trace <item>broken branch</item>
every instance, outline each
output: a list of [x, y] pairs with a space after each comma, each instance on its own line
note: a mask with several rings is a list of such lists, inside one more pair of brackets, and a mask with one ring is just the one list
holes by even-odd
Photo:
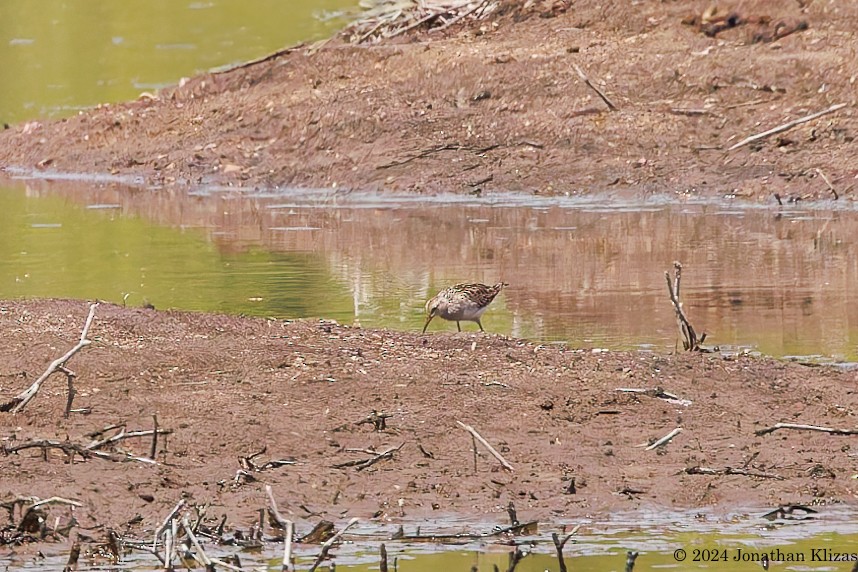
[[313, 564], [309, 570], [309, 572], [313, 572], [325, 558], [332, 545], [351, 527], [360, 520], [357, 518], [352, 518], [344, 527], [322, 545], [321, 551]]
[[567, 572], [567, 570], [563, 554], [563, 548], [570, 538], [577, 533], [581, 525], [579, 524], [574, 527], [572, 531], [565, 536], [561, 542], [559, 535], [555, 532], [552, 533], [552, 538], [557, 554], [559, 568], [559, 572]]
[[577, 64], [573, 64], [573, 66], [578, 75], [580, 79], [598, 95], [608, 107], [612, 111], [616, 110], [617, 108], [609, 98], [596, 86], [591, 82], [587, 76], [583, 71]]
[[646, 451], [649, 451], [665, 445], [671, 441], [677, 435], [682, 432], [682, 428], [676, 428], [666, 435], [645, 448]]
[[788, 130], [799, 125], [813, 120], [825, 115], [846, 107], [846, 103], [833, 105], [826, 109], [783, 124], [767, 131], [752, 135], [748, 137], [728, 148], [728, 152], [734, 150], [748, 144]]
[[755, 435], [760, 436], [770, 433], [780, 429], [787, 429], [822, 432], [835, 435], [854, 435], [858, 434], [858, 429], [841, 429], [810, 425], [786, 423], [777, 423], [773, 426], [755, 431]]
[[383, 459], [390, 459], [393, 457], [393, 453], [400, 450], [404, 446], [405, 442], [404, 442], [397, 446], [389, 448], [368, 459], [349, 461], [333, 465], [333, 468], [344, 468], [354, 466], [360, 471], [371, 466], [379, 461]]
[[665, 272], [665, 276], [667, 283], [671, 302], [674, 307], [680, 332], [683, 339], [683, 348], [687, 351], [699, 350], [699, 345], [705, 338], [705, 334], [698, 340], [696, 332], [684, 313], [681, 303], [679, 299], [682, 265], [678, 261], [674, 263], [675, 277], [672, 282], [669, 272]]
[[[11, 400], [1, 405], [0, 406], [0, 411], [12, 411], [12, 413], [17, 413], [23, 410], [26, 406], [36, 395], [40, 389], [42, 384], [54, 373], [65, 370], [70, 376], [70, 372], [65, 369], [65, 365], [78, 351], [91, 344], [91, 340], [86, 339], [93, 320], [98, 303], [92, 303], [78, 343], [64, 355], [52, 362], [44, 373], [27, 389]], [[70, 408], [71, 402], [73, 398], [73, 388], [71, 377], [69, 377], [69, 383], [70, 393], [67, 405], [67, 413]]]
[[684, 406], [688, 406], [692, 404], [691, 400], [681, 398], [674, 394], [665, 391], [657, 387], [655, 388], [646, 389], [632, 388], [616, 388], [615, 391], [630, 393], [643, 394], [650, 397], [662, 399], [672, 404]]
[[778, 480], [786, 480], [783, 476], [776, 474], [744, 469], [738, 469], [727, 467], [723, 469], [719, 469], [695, 466], [684, 469], [686, 474], [709, 475], [717, 476], [724, 475], [737, 475]]
[[839, 200], [839, 195], [837, 191], [828, 178], [821, 169], [817, 168], [815, 170], [821, 177], [826, 184], [828, 188], [834, 195], [834, 200]]
[[494, 449], [474, 428], [457, 420], [456, 423], [462, 428], [467, 431], [489, 451], [501, 464], [503, 468], [511, 472], [515, 470], [514, 469], [511, 464], [506, 461], [503, 456]]

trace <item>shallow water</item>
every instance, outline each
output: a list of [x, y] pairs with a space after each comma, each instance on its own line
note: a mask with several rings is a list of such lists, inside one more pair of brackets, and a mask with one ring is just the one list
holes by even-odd
[[[858, 324], [858, 213], [851, 210], [764, 208], [746, 208], [728, 201], [705, 203], [655, 197], [637, 202], [602, 196], [544, 201], [516, 195], [490, 198], [412, 198], [317, 191], [267, 192], [148, 190], [31, 180], [11, 183], [0, 194], [0, 297], [52, 297], [97, 298], [137, 306], [147, 301], [159, 308], [216, 311], [282, 318], [323, 317], [360, 325], [418, 331], [423, 324], [422, 303], [443, 286], [462, 281], [505, 282], [510, 284], [482, 318], [487, 331], [548, 342], [563, 341], [577, 347], [671, 351], [676, 345], [676, 326], [663, 275], [677, 259], [684, 264], [682, 291], [686, 312], [697, 330], [708, 334], [706, 342], [727, 351], [756, 351], [775, 356], [812, 356], [828, 360], [857, 360]], [[429, 331], [454, 331], [456, 325], [435, 320]]]
[[78, 109], [104, 103], [128, 100], [178, 82], [180, 78], [260, 57], [300, 41], [310, 41], [326, 37], [345, 23], [347, 11], [353, 15], [357, 0], [172, 0], [149, 0], [145, 2], [94, 0], [71, 2], [64, 0], [2, 0], [0, 6], [0, 124], [74, 113]]
[[[762, 569], [759, 560], [764, 554], [769, 557], [771, 570], [850, 570], [853, 562], [830, 561], [834, 553], [858, 554], [858, 526], [854, 510], [840, 506], [816, 507], [819, 512], [801, 520], [763, 520], [766, 508], [717, 516], [704, 510], [697, 512], [658, 510], [619, 514], [605, 520], [583, 520], [565, 525], [567, 530], [580, 523], [581, 529], [564, 547], [564, 558], [568, 569], [577, 572], [604, 572], [624, 570], [627, 550], [639, 552], [634, 570], [729, 570], [756, 572]], [[404, 572], [430, 572], [439, 570], [491, 572], [497, 565], [500, 570], [508, 569], [511, 548], [491, 538], [456, 546], [433, 544], [409, 544], [388, 539], [399, 525], [362, 522], [345, 535], [346, 542], [330, 551], [338, 569], [358, 572], [379, 570], [379, 545], [386, 544], [389, 569]], [[542, 524], [535, 535], [515, 538], [526, 555], [516, 569], [520, 572], [558, 571], [557, 556], [551, 540], [552, 531], [564, 536], [562, 529]], [[221, 559], [237, 553], [245, 570], [280, 571], [282, 546], [269, 542], [262, 553], [242, 551], [236, 548], [207, 545], [207, 554]], [[490, 532], [497, 523], [444, 519], [404, 525], [405, 532], [412, 535], [420, 525], [422, 535]], [[18, 570], [35, 569], [59, 572], [65, 563], [68, 549], [48, 545], [46, 558], [0, 555], [0, 565]], [[113, 567], [81, 565], [82, 570], [154, 570], [155, 557], [135, 552]], [[296, 567], [300, 570], [308, 570], [319, 550], [318, 546], [295, 545]]]

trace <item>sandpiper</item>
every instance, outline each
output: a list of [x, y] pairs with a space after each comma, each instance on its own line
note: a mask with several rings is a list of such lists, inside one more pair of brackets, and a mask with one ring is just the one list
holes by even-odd
[[492, 286], [481, 284], [458, 284], [445, 289], [440, 292], [426, 303], [425, 308], [427, 316], [423, 329], [424, 334], [431, 320], [436, 316], [449, 321], [456, 321], [458, 329], [461, 333], [460, 321], [472, 321], [477, 323], [481, 331], [485, 331], [480, 321], [480, 317], [501, 290], [509, 284], [500, 282]]

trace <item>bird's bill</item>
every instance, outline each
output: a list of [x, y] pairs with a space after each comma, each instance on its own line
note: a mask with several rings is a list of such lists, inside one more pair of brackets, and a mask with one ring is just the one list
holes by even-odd
[[430, 313], [427, 317], [423, 328], [423, 333], [425, 333], [428, 326], [431, 321], [434, 317], [434, 313]]

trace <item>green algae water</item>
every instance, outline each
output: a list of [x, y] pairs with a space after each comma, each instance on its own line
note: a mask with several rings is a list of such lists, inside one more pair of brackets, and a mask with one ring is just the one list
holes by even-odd
[[27, 120], [67, 115], [94, 105], [134, 99], [143, 93], [179, 82], [180, 78], [258, 58], [297, 42], [323, 39], [344, 25], [357, 9], [357, 0], [151, 0], [147, 1], [85, 0], [74, 2], [63, 0], [3, 0], [0, 4], [0, 122], [15, 123]]

